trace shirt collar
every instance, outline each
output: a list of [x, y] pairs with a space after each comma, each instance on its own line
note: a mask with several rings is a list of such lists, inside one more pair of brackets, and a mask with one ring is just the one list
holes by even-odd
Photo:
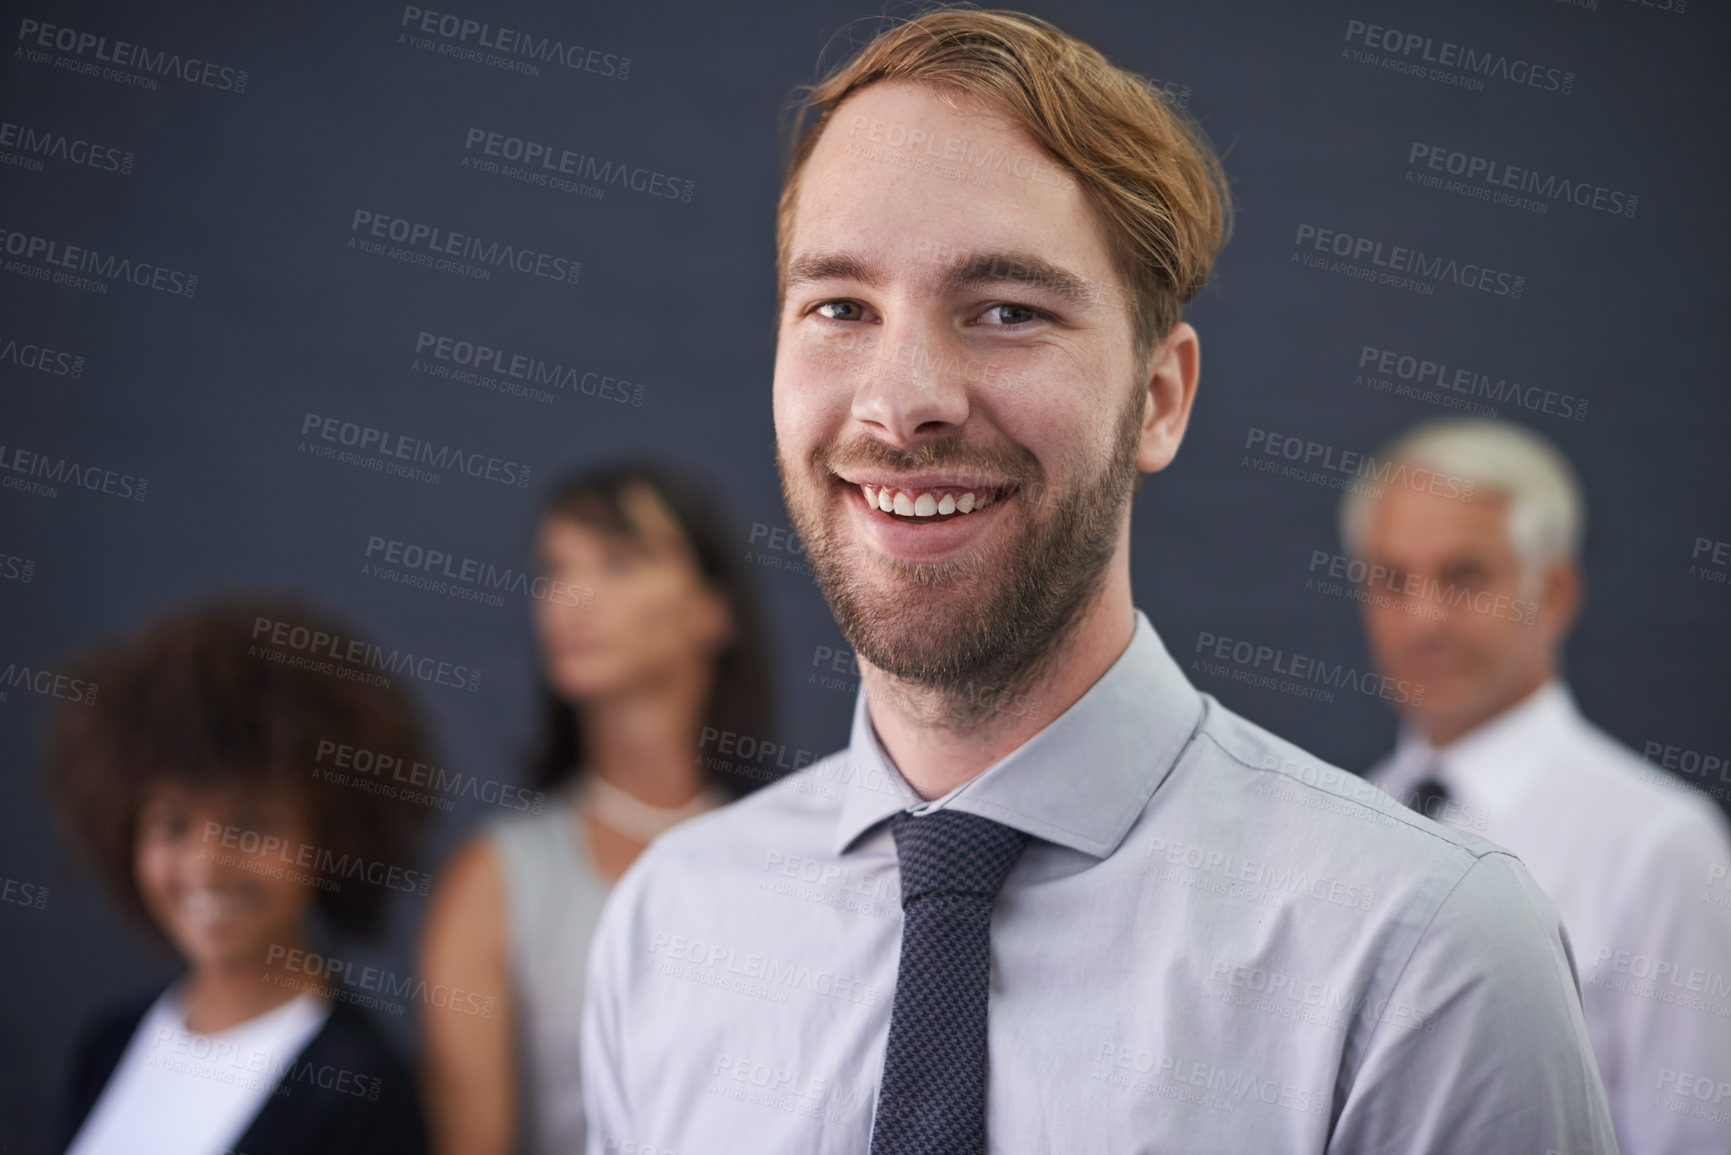
[[949, 807], [999, 821], [1042, 839], [1104, 859], [1115, 851], [1200, 724], [1203, 702], [1139, 609], [1131, 642], [1104, 675], [1070, 708], [997, 763], [938, 799], [923, 801], [897, 770], [874, 733], [863, 684], [856, 701], [849, 747], [843, 753], [843, 793], [833, 841], [834, 852], [843, 854], [869, 829], [901, 810], [924, 814]]
[[1568, 689], [1554, 678], [1512, 706], [1441, 749], [1432, 746], [1417, 727], [1406, 721], [1402, 722], [1397, 757], [1401, 769], [1398, 782], [1391, 781], [1390, 786], [1408, 790], [1428, 774], [1433, 774], [1457, 796], [1493, 812], [1518, 800], [1544, 769], [1544, 755], [1554, 748], [1572, 720], [1579, 716]]

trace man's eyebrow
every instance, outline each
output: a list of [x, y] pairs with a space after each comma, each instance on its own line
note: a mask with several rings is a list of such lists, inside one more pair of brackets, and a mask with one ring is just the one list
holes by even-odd
[[1050, 292], [1077, 307], [1084, 307], [1099, 295], [1088, 281], [1052, 263], [1026, 253], [1001, 252], [974, 254], [952, 265], [944, 277], [944, 287], [949, 290], [981, 287], [993, 284], [1010, 283], [1022, 284]]
[[[1051, 292], [1076, 307], [1085, 306], [1099, 296], [1097, 290], [1083, 278], [1039, 257], [1019, 252], [983, 252], [966, 256], [945, 269], [940, 276], [940, 286], [947, 292], [1007, 283], [1021, 284]], [[786, 278], [787, 287], [824, 280], [850, 280], [873, 286], [879, 283], [875, 269], [857, 254], [836, 251], [801, 254], [790, 262]]]
[[811, 282], [830, 280], [851, 280], [873, 286], [877, 284], [875, 273], [861, 257], [851, 253], [838, 252], [818, 252], [802, 254], [790, 261], [784, 282], [788, 288]]

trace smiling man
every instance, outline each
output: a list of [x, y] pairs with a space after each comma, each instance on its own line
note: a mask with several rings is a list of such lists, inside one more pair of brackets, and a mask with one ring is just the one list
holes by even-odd
[[815, 87], [784, 182], [777, 231], [782, 293], [773, 404], [784, 496], [818, 581], [864, 672], [848, 748], [656, 841], [614, 890], [591, 956], [582, 1056], [591, 1152], [707, 1152], [1595, 1152], [1616, 1150], [1557, 913], [1516, 859], [1489, 842], [1417, 817], [1368, 785], [1256, 727], [1193, 689], [1131, 597], [1129, 507], [1141, 476], [1174, 460], [1199, 379], [1198, 336], [1179, 313], [1207, 279], [1227, 217], [1220, 166], [1197, 131], [1145, 83], [1046, 23], [1011, 13], [942, 9], [889, 29]]

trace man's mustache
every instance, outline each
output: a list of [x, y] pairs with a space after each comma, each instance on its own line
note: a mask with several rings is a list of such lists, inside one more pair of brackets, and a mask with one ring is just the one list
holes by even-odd
[[871, 467], [895, 473], [912, 473], [922, 470], [940, 469], [961, 481], [976, 480], [993, 488], [1010, 484], [1026, 488], [1040, 481], [1043, 473], [1033, 455], [1024, 449], [1002, 449], [975, 445], [958, 436], [927, 443], [913, 450], [900, 449], [862, 434], [839, 447], [819, 446], [812, 455], [813, 466], [838, 475]]

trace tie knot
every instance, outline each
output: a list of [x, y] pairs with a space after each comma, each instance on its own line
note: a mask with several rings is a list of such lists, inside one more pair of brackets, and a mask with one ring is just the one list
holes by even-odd
[[963, 894], [990, 900], [994, 899], [1029, 838], [1026, 833], [985, 817], [946, 808], [921, 817], [902, 811], [892, 818], [892, 831], [897, 847], [904, 908], [915, 899], [933, 893]]

